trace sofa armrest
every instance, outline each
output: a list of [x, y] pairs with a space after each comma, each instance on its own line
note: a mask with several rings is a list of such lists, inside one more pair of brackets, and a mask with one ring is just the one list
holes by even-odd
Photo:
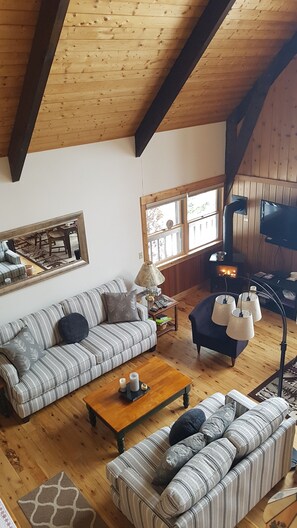
[[233, 402], [233, 400], [236, 404], [236, 418], [240, 416], [257, 405], [257, 402], [254, 401], [248, 397], [244, 395], [235, 389], [233, 389], [227, 393], [225, 399], [225, 403]]
[[17, 370], [14, 365], [10, 362], [9, 361], [4, 354], [0, 354], [0, 376], [5, 382], [8, 387], [11, 387], [19, 383], [19, 379]]
[[12, 264], [18, 265], [16, 264], [21, 264], [21, 260], [19, 255], [11, 250], [7, 250], [5, 253], [5, 260]]
[[141, 320], [143, 320], [143, 321], [148, 319], [148, 311], [147, 307], [142, 304], [137, 302], [137, 308], [138, 314]]
[[[144, 477], [138, 473], [132, 468], [128, 468], [123, 471], [119, 477], [119, 486], [120, 504], [121, 510], [127, 518], [131, 521], [134, 526], [143, 526], [142, 521], [142, 508], [146, 513], [145, 517], [148, 522], [147, 516], [151, 516], [153, 521], [153, 518], [157, 515], [161, 520], [163, 518], [158, 509], [158, 505], [160, 500], [160, 495]], [[153, 527], [153, 522], [149, 522], [148, 525]], [[163, 526], [168, 526], [167, 523]]]

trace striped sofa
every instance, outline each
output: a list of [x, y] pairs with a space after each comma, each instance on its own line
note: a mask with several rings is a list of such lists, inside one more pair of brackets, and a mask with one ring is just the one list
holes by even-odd
[[21, 263], [20, 256], [16, 253], [10, 250], [6, 241], [0, 241], [0, 285], [3, 285], [5, 283], [5, 279], [11, 279], [11, 281], [18, 280], [26, 276], [26, 270], [25, 265]]
[[[201, 474], [203, 465], [195, 461], [202, 451], [193, 457], [179, 472], [169, 484], [162, 494], [152, 484], [158, 466], [162, 457], [169, 446], [168, 438], [170, 427], [164, 427], [122, 454], [107, 464], [106, 473], [110, 483], [113, 502], [136, 528], [234, 528], [261, 499], [286, 475], [290, 468], [292, 448], [295, 432], [295, 419], [285, 418], [287, 406], [285, 401], [280, 398], [275, 398], [274, 406], [277, 411], [277, 422], [273, 419], [265, 434], [258, 432], [258, 446], [245, 456], [236, 457], [228, 472], [211, 488], [208, 474]], [[231, 425], [239, 424], [240, 441], [248, 439], [249, 433], [245, 434], [243, 424], [248, 423], [250, 431], [254, 428], [256, 423], [261, 423], [263, 414], [270, 415], [264, 408], [260, 419], [249, 416], [250, 411], [257, 415], [256, 403], [237, 391], [233, 390], [225, 396], [217, 392], [196, 406], [203, 410], [207, 418], [229, 401], [236, 401], [236, 416], [240, 416]], [[220, 474], [222, 470], [221, 457], [229, 440], [225, 437], [217, 441], [217, 446], [214, 451], [214, 466]], [[206, 494], [196, 501], [194, 488], [199, 479], [207, 489]], [[180, 504], [184, 500], [181, 513], [176, 511], [176, 503]], [[238, 450], [231, 443], [228, 456]], [[171, 510], [176, 513], [171, 517]], [[205, 449], [212, 446], [211, 442]], [[171, 487], [170, 494], [166, 491]], [[191, 477], [194, 470], [194, 479]]]
[[[58, 399], [136, 356], [154, 347], [156, 343], [156, 323], [149, 319], [146, 307], [138, 304], [139, 321], [110, 324], [106, 324], [106, 314], [101, 295], [105, 292], [127, 292], [123, 279], [116, 279], [103, 285], [60, 302], [42, 310], [0, 327], [0, 345], [7, 343], [17, 335], [23, 327], [27, 326], [37, 341], [47, 353], [34, 363], [30, 370], [20, 378], [14, 365], [8, 361], [4, 355], [0, 353], [0, 376], [5, 382], [5, 389], [6, 395], [16, 413], [22, 418], [26, 417]], [[71, 344], [64, 344], [58, 330], [58, 321], [64, 316], [76, 312], [81, 313], [87, 320], [90, 328], [88, 336], [79, 343]]]

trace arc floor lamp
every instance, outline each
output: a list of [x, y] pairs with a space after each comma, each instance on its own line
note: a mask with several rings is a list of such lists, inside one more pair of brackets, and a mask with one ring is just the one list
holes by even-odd
[[253, 279], [246, 277], [238, 277], [248, 281], [248, 291], [241, 293], [238, 300], [237, 307], [232, 292], [220, 295], [216, 298], [212, 315], [213, 322], [220, 325], [227, 326], [226, 331], [227, 335], [232, 338], [238, 340], [249, 340], [254, 337], [254, 323], [260, 320], [262, 316], [260, 307], [259, 296], [261, 296], [272, 301], [277, 308], [282, 320], [282, 340], [280, 344], [280, 363], [278, 381], [278, 396], [282, 396], [284, 370], [287, 345], [287, 319], [284, 307], [277, 293], [267, 284], [264, 285]]

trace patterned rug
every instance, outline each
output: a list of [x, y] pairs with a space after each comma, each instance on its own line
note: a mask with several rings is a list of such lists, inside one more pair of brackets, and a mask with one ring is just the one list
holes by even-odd
[[64, 472], [61, 472], [19, 500], [18, 502], [26, 517], [33, 528], [107, 528], [106, 524], [100, 519], [95, 511], [90, 506], [81, 493]]
[[[289, 415], [297, 420], [297, 357], [285, 365], [282, 396], [288, 403], [290, 408]], [[258, 401], [262, 401], [273, 396], [277, 396], [279, 370], [271, 376], [249, 394], [252, 397]]]
[[[49, 246], [46, 240], [43, 240], [40, 248], [35, 243], [34, 235], [24, 235], [14, 239], [15, 251], [38, 265], [45, 270], [57, 268], [68, 264], [75, 261], [75, 257], [68, 258], [68, 254], [64, 251], [59, 251], [53, 250], [52, 255], [49, 255]], [[77, 236], [75, 233], [74, 236], [70, 236], [71, 245], [73, 245], [72, 238], [74, 239], [75, 246], [73, 250], [78, 248]]]

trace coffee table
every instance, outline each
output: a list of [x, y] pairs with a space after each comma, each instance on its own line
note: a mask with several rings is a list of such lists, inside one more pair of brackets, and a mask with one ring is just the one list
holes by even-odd
[[[145, 395], [133, 402], [126, 401], [118, 391], [119, 387], [119, 380], [117, 379], [107, 383], [104, 387], [92, 392], [83, 399], [86, 404], [88, 410], [90, 422], [94, 428], [96, 425], [96, 419], [99, 418], [115, 434], [119, 453], [123, 453], [125, 449], [125, 433], [133, 428], [144, 419], [161, 409], [179, 397], [183, 395], [183, 404], [186, 409], [189, 404], [189, 394], [192, 382], [191, 378], [183, 374], [159, 358], [155, 357], [149, 359], [145, 365], [137, 369], [140, 380], [148, 385], [150, 389]], [[129, 374], [133, 369], [127, 370], [125, 377], [129, 380]]]

